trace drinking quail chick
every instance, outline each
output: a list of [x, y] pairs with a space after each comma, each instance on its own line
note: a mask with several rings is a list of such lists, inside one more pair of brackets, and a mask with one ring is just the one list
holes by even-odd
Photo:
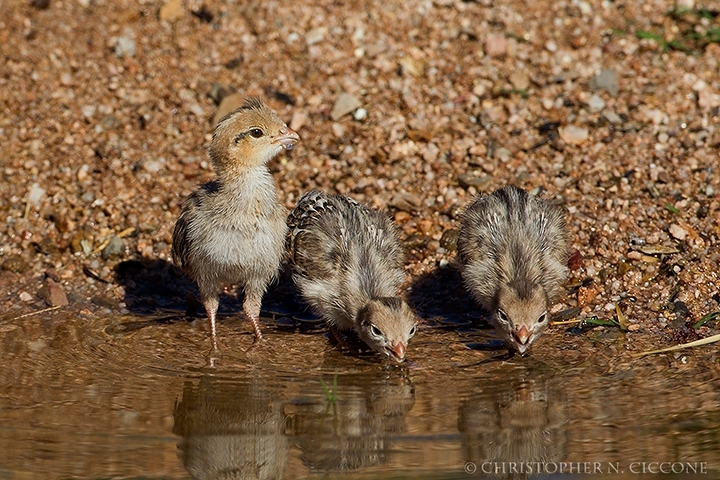
[[226, 285], [239, 284], [244, 287], [243, 309], [252, 326], [256, 342], [262, 338], [259, 323], [261, 301], [268, 284], [276, 277], [284, 252], [287, 209], [277, 202], [275, 183], [265, 164], [283, 150], [292, 148], [300, 137], [258, 99], [250, 98], [238, 109], [224, 117], [216, 126], [209, 149], [209, 155], [218, 178], [203, 185], [189, 196], [175, 225], [172, 250], [173, 260], [198, 284], [202, 302], [206, 310], [214, 346], [216, 346], [216, 315], [219, 304], [219, 291]]
[[507, 186], [489, 195], [478, 198], [462, 215], [458, 241], [458, 250], [464, 282], [475, 299], [492, 314], [491, 322], [510, 347], [523, 354], [549, 324], [549, 309], [554, 299], [561, 293], [567, 272], [567, 236], [564, 216], [560, 208], [536, 197], [517, 187]]
[[325, 319], [331, 329], [356, 331], [359, 337], [374, 350], [397, 362], [404, 361], [407, 346], [416, 329], [416, 317], [407, 304], [396, 295], [404, 277], [403, 268], [404, 257], [395, 226], [386, 215], [343, 196], [329, 195], [316, 189], [303, 195], [288, 219], [288, 249], [295, 268], [293, 278], [306, 302]]

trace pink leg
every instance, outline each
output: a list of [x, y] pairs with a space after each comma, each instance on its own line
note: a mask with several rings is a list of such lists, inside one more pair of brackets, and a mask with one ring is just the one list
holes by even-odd
[[216, 324], [216, 318], [217, 312], [219, 305], [219, 298], [216, 294], [215, 296], [210, 296], [203, 298], [203, 304], [206, 310], [211, 337], [212, 343], [213, 352], [218, 352], [218, 348]]
[[255, 292], [246, 287], [245, 296], [243, 307], [244, 312], [251, 325], [255, 337], [253, 344], [260, 342], [263, 339], [260, 327], [259, 319], [262, 296], [262, 292]]

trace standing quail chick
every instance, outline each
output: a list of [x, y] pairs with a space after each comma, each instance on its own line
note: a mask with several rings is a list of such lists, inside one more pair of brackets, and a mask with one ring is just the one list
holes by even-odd
[[275, 183], [265, 164], [284, 149], [291, 149], [299, 139], [298, 135], [258, 99], [250, 98], [239, 108], [222, 119], [215, 129], [209, 149], [209, 155], [218, 178], [203, 185], [189, 196], [175, 225], [172, 250], [173, 259], [198, 285], [209, 322], [214, 347], [216, 347], [216, 315], [219, 304], [219, 292], [225, 285], [239, 284], [244, 287], [243, 309], [252, 326], [256, 342], [262, 338], [259, 323], [261, 301], [268, 284], [276, 277], [284, 252], [287, 210], [277, 202]]
[[403, 268], [404, 257], [395, 226], [387, 216], [343, 196], [329, 195], [317, 189], [303, 195], [288, 219], [288, 249], [295, 268], [293, 278], [306, 302], [325, 319], [332, 330], [355, 330], [359, 337], [374, 350], [397, 362], [404, 360], [408, 342], [416, 330], [416, 317], [407, 304], [395, 295], [404, 279]]
[[476, 200], [462, 215], [458, 241], [458, 250], [464, 282], [475, 299], [492, 314], [491, 321], [506, 343], [522, 355], [549, 324], [549, 308], [560, 293], [567, 274], [567, 236], [564, 215], [559, 207], [537, 198], [514, 186], [507, 186]]

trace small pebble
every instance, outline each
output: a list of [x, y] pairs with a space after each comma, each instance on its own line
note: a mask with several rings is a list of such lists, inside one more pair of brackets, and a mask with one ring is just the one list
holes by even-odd
[[493, 155], [493, 157], [499, 160], [504, 163], [506, 163], [510, 159], [512, 154], [511, 154], [510, 150], [504, 147], [501, 147], [496, 149]]
[[523, 91], [528, 89], [530, 85], [530, 79], [527, 72], [522, 69], [516, 69], [509, 75], [509, 80], [515, 90]]
[[342, 124], [335, 122], [330, 126], [336, 138], [340, 138], [344, 136], [346, 131], [345, 132], [345, 128]]
[[301, 110], [297, 110], [293, 112], [289, 127], [294, 130], [298, 131], [304, 126], [308, 119], [308, 114]]
[[81, 112], [84, 118], [88, 119], [92, 118], [97, 110], [97, 107], [93, 105], [86, 105], [81, 108]]
[[110, 237], [108, 245], [102, 250], [101, 254], [102, 258], [106, 260], [110, 258], [116, 258], [120, 257], [124, 254], [125, 248], [123, 239], [115, 235]]
[[38, 295], [51, 307], [68, 305], [68, 299], [62, 287], [56, 282], [52, 278], [48, 277], [45, 280], [42, 288], [38, 291]]
[[609, 122], [616, 125], [622, 123], [622, 119], [617, 113], [610, 111], [606, 111], [603, 113], [603, 117]]
[[618, 275], [622, 276], [623, 275], [628, 272], [631, 268], [630, 264], [622, 261], [618, 263], [617, 270]]
[[593, 94], [590, 98], [588, 102], [588, 107], [592, 113], [598, 113], [605, 108], [605, 103], [599, 95]]
[[337, 121], [340, 118], [354, 111], [363, 105], [354, 95], [347, 93], [341, 93], [337, 98], [331, 112], [331, 117], [333, 121]]
[[161, 21], [165, 21], [172, 22], [179, 19], [185, 15], [185, 11], [182, 0], [169, 0], [160, 8], [158, 17]]
[[619, 80], [617, 72], [613, 69], [603, 69], [590, 80], [590, 88], [593, 90], [606, 90], [611, 96], [616, 97], [619, 92]]
[[440, 240], [440, 246], [450, 252], [455, 251], [457, 247], [457, 240], [459, 236], [459, 229], [451, 228], [444, 231]]
[[688, 232], [683, 228], [679, 225], [675, 224], [671, 224], [668, 230], [671, 236], [676, 239], [681, 241], [685, 239], [687, 236]]
[[136, 44], [134, 39], [128, 36], [122, 36], [117, 39], [115, 46], [115, 54], [119, 57], [134, 57], [136, 52]]
[[142, 164], [143, 169], [149, 173], [156, 173], [160, 171], [164, 166], [165, 161], [162, 157], [158, 159], [149, 159], [145, 160]]
[[408, 212], [404, 211], [399, 211], [395, 213], [394, 218], [395, 222], [399, 224], [406, 222], [412, 218], [412, 217]]
[[577, 3], [577, 4], [583, 16], [590, 16], [593, 12], [592, 6], [591, 6], [589, 2], [582, 0]]
[[560, 136], [563, 141], [568, 144], [573, 145], [580, 145], [584, 143], [588, 138], [589, 132], [587, 128], [580, 127], [572, 125], [568, 125], [559, 129]]
[[389, 203], [389, 206], [393, 207], [399, 210], [407, 212], [412, 212], [418, 210], [422, 205], [422, 199], [417, 195], [413, 193], [407, 192], [399, 192], [394, 194]]
[[627, 257], [628, 259], [638, 261], [636, 260], [641, 260], [643, 256], [642, 253], [641, 253], [637, 251], [630, 251], [629, 253], [628, 251]]
[[310, 30], [305, 34], [305, 40], [307, 45], [311, 46], [321, 42], [324, 38], [328, 28], [322, 27], [318, 27]]
[[24, 302], [29, 302], [33, 300], [33, 296], [29, 293], [25, 291], [20, 291], [19, 294], [19, 299]]
[[579, 287], [577, 294], [577, 305], [581, 308], [591, 303], [595, 298], [599, 292], [596, 287], [592, 285], [588, 287]]
[[583, 267], [584, 263], [583, 256], [580, 251], [576, 249], [572, 249], [568, 258], [568, 268], [572, 271], [578, 270]]
[[489, 185], [493, 178], [489, 176], [482, 176], [482, 177], [471, 174], [461, 174], [457, 180], [461, 187], [466, 188], [472, 186], [479, 190], [481, 190], [488, 185]]
[[363, 108], [358, 108], [353, 115], [355, 120], [361, 121], [365, 119], [367, 116], [367, 110]]
[[41, 187], [35, 182], [31, 187], [27, 198], [28, 202], [35, 205], [39, 204], [41, 200], [45, 197], [46, 191], [45, 189]]
[[485, 44], [485, 54], [490, 57], [499, 57], [503, 56], [507, 53], [508, 44], [507, 40], [503, 34], [488, 34]]

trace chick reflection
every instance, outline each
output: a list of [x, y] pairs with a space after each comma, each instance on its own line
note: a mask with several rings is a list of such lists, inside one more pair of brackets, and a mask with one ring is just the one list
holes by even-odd
[[183, 437], [179, 444], [183, 465], [194, 479], [281, 479], [287, 463], [288, 449], [282, 403], [263, 385], [256, 380], [241, 382], [224, 380], [212, 377], [205, 377], [198, 381], [187, 381], [184, 387], [182, 400], [176, 404], [173, 414], [175, 422], [173, 432]]
[[566, 405], [560, 390], [551, 388], [548, 381], [520, 381], [501, 391], [485, 392], [465, 400], [459, 407], [458, 428], [462, 436], [464, 460], [473, 462], [477, 465], [491, 465], [482, 473], [505, 478], [526, 478], [539, 472], [520, 467], [539, 462], [558, 462], [562, 460], [566, 443], [565, 426], [567, 419]]
[[413, 407], [415, 400], [414, 386], [404, 377], [385, 378], [351, 377], [338, 377], [336, 392], [338, 397], [333, 400], [324, 399], [311, 402], [296, 402], [290, 407], [294, 410], [292, 425], [297, 438], [303, 464], [312, 471], [323, 472], [353, 470], [387, 463], [390, 455], [392, 435], [403, 432], [405, 428], [405, 416]]

